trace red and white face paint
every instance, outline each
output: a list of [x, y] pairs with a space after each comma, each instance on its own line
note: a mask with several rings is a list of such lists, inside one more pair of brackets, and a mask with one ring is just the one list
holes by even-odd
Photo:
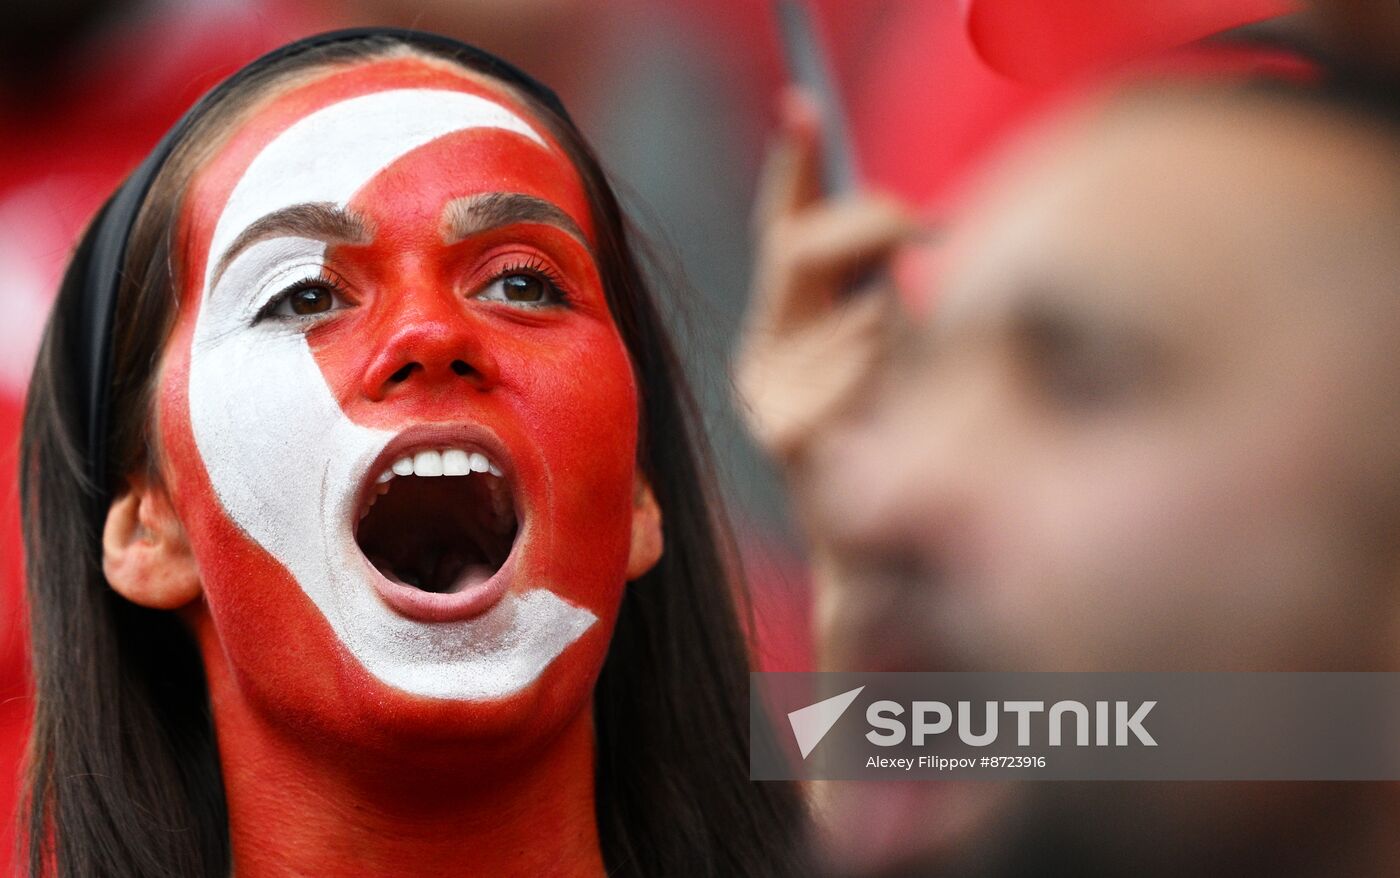
[[[258, 112], [199, 176], [185, 207], [186, 304], [195, 303], [194, 320], [182, 315], [166, 366], [161, 413], [177, 502], [201, 567], [209, 609], [234, 668], [261, 623], [291, 637], [320, 633], [312, 608], [355, 663], [392, 689], [430, 698], [475, 701], [505, 698], [529, 688], [575, 641], [600, 628], [571, 677], [591, 680], [602, 660], [623, 584], [633, 487], [637, 402], [628, 359], [608, 312], [590, 245], [587, 199], [570, 162], [537, 125], [493, 90], [417, 61], [365, 66], [280, 97]], [[422, 590], [376, 568], [356, 539], [357, 520], [386, 480], [416, 456], [424, 473], [446, 462], [447, 480], [494, 482], [462, 498], [512, 506], [519, 530], [500, 570], [468, 572], [450, 589]], [[502, 286], [520, 279], [562, 290], [564, 301], [512, 301]], [[401, 522], [405, 531], [421, 531], [455, 510], [429, 508]], [[287, 296], [309, 291], [318, 313], [295, 314]], [[315, 644], [273, 648], [304, 656]], [[353, 218], [357, 234], [344, 234], [344, 217]], [[288, 577], [306, 600], [285, 592]]]

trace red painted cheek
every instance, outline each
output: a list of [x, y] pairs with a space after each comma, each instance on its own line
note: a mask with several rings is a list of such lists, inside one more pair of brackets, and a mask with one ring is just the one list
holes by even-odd
[[238, 676], [258, 681], [255, 688], [293, 713], [311, 711], [335, 701], [327, 683], [353, 661], [285, 567], [240, 530], [225, 512], [208, 477], [190, 423], [188, 397], [189, 355], [197, 308], [183, 308], [162, 367], [157, 400], [157, 410], [163, 478], [199, 565], [205, 600], [192, 610], [197, 614], [208, 613], [214, 627], [195, 625], [203, 637], [217, 631], [217, 641], [202, 644], [211, 678], [211, 698], [231, 698], [230, 680], [219, 676], [221, 669], [235, 668]]

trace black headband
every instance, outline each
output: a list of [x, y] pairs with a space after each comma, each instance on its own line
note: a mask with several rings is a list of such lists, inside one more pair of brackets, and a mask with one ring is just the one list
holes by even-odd
[[166, 134], [101, 209], [81, 241], [68, 270], [65, 285], [75, 281], [82, 284], [81, 295], [68, 298], [67, 307], [77, 309], [74, 325], [77, 337], [70, 351], [80, 385], [88, 470], [101, 513], [105, 514], [107, 432], [113, 325], [129, 236], [152, 184], [171, 153], [202, 115], [252, 74], [268, 66], [304, 52], [333, 44], [375, 39], [404, 43], [453, 60], [524, 90], [568, 124], [572, 123], [563, 105], [552, 91], [508, 62], [480, 49], [437, 34], [395, 28], [357, 28], [313, 35], [274, 50], [249, 63], [201, 97]]

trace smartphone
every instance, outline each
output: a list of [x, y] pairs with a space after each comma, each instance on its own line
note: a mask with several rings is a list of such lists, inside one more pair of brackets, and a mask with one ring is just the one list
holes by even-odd
[[832, 65], [817, 32], [811, 10], [804, 0], [775, 0], [775, 10], [790, 80], [805, 90], [816, 102], [819, 110], [823, 189], [827, 196], [847, 194], [858, 188], [859, 183], [848, 125], [835, 84]]

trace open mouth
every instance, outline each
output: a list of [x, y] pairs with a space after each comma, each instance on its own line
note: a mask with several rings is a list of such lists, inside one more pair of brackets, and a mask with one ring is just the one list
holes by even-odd
[[425, 595], [455, 595], [478, 590], [494, 578], [510, 556], [520, 527], [510, 486], [503, 470], [480, 450], [448, 447], [422, 450], [398, 456], [378, 477], [363, 501], [354, 538], [367, 559], [388, 582]]

